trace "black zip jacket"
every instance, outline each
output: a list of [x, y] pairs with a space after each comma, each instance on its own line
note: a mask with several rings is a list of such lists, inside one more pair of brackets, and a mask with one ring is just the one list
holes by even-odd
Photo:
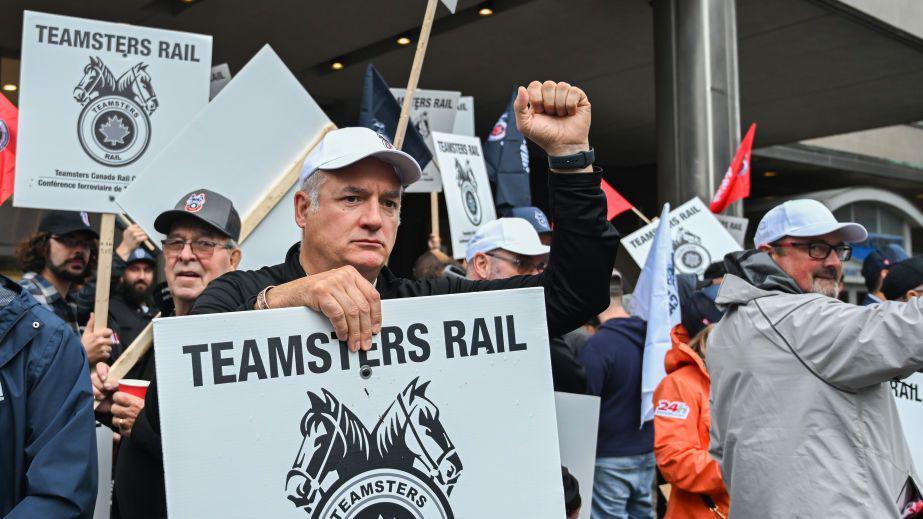
[[[620, 236], [606, 219], [606, 199], [600, 187], [601, 172], [568, 174], [549, 173], [549, 200], [554, 230], [548, 268], [543, 273], [532, 276], [518, 276], [501, 280], [477, 281], [455, 278], [416, 281], [397, 277], [385, 266], [379, 274], [376, 285], [382, 299], [413, 297], [544, 286], [549, 336], [557, 337], [582, 325], [607, 307], [609, 302], [608, 285]], [[251, 271], [230, 272], [211, 282], [196, 302], [191, 314], [220, 313], [253, 309], [257, 294], [267, 286], [283, 284], [306, 276], [299, 260], [300, 244], [296, 244], [289, 249], [284, 263]]]

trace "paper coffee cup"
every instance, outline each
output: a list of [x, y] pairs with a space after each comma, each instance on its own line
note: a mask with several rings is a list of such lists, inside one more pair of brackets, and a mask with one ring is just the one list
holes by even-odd
[[119, 382], [119, 391], [127, 393], [142, 399], [144, 399], [150, 382], [149, 381], [134, 379], [121, 379]]

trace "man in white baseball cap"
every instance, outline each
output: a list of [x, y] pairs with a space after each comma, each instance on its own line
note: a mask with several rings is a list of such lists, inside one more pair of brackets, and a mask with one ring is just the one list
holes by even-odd
[[480, 227], [468, 244], [466, 249], [467, 277], [474, 280], [503, 279], [518, 275], [538, 274], [544, 271], [547, 261], [550, 247], [543, 245], [537, 232], [529, 222], [521, 218], [509, 217], [494, 220]]
[[867, 232], [859, 223], [838, 222], [825, 205], [813, 200], [792, 200], [771, 209], [760, 222], [754, 239], [757, 249], [729, 254], [724, 260], [728, 272], [715, 301], [727, 311], [708, 339], [708, 366], [711, 379], [711, 453], [720, 464], [731, 502], [730, 517], [912, 517], [901, 513], [920, 502], [919, 486], [888, 381], [905, 377], [923, 368], [923, 297], [904, 303], [887, 302], [865, 308], [837, 300], [844, 262], [851, 258], [851, 244], [866, 240]]
[[340, 340], [347, 341], [350, 350], [371, 349], [381, 326], [381, 299], [386, 299], [526, 287], [544, 287], [548, 330], [556, 336], [578, 327], [608, 305], [607, 283], [618, 245], [618, 234], [606, 219], [605, 196], [600, 189], [601, 169], [593, 169], [594, 153], [588, 142], [592, 108], [584, 91], [564, 82], [534, 82], [519, 88], [514, 105], [516, 123], [521, 132], [549, 155], [549, 203], [555, 225], [554, 242], [547, 269], [540, 274], [479, 282], [457, 277], [418, 281], [396, 277], [386, 265], [397, 235], [403, 188], [420, 177], [420, 169], [410, 156], [394, 149], [387, 139], [366, 128], [345, 128], [328, 133], [306, 159], [301, 176], [301, 189], [294, 194], [296, 224], [303, 230], [301, 241], [290, 248], [283, 263], [258, 270], [232, 272], [211, 284], [195, 303], [194, 314], [304, 306], [317, 310], [329, 318]]

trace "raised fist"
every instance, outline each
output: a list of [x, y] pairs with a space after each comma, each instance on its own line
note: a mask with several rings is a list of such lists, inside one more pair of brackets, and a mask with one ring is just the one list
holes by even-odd
[[526, 89], [520, 86], [514, 105], [517, 126], [524, 136], [536, 143], [550, 156], [563, 156], [589, 150], [588, 138], [591, 116], [591, 106], [586, 95], [581, 89], [564, 82], [545, 81], [544, 84], [533, 80]]

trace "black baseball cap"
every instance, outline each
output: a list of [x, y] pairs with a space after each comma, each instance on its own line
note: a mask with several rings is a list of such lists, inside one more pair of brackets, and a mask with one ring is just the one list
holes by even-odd
[[53, 235], [61, 236], [77, 232], [85, 232], [91, 234], [98, 240], [99, 234], [91, 227], [89, 218], [87, 213], [82, 211], [49, 211], [42, 217], [37, 231], [43, 232], [47, 232]]
[[155, 257], [143, 247], [139, 247], [132, 251], [127, 260], [126, 263], [129, 264], [137, 262], [146, 262], [152, 265], [156, 266], [157, 261]]
[[724, 312], [718, 308], [714, 300], [709, 293], [702, 291], [696, 291], [689, 296], [686, 300], [681, 302], [681, 322], [688, 333], [691, 340], [694, 337], [702, 330], [710, 324], [718, 322], [723, 316]]
[[191, 217], [204, 223], [231, 239], [239, 241], [241, 226], [241, 220], [237, 211], [230, 200], [219, 193], [206, 189], [199, 189], [188, 193], [179, 199], [174, 209], [163, 212], [155, 219], [154, 226], [157, 231], [167, 235], [176, 219]]
[[890, 266], [889, 271], [882, 284], [882, 292], [888, 300], [894, 300], [903, 297], [907, 291], [911, 290], [923, 285], [923, 257], [913, 257]]
[[889, 244], [884, 247], [873, 251], [867, 255], [863, 262], [861, 272], [863, 277], [868, 281], [871, 277], [877, 280], [881, 270], [885, 270], [898, 263], [907, 259], [909, 256], [899, 245], [893, 244]]

